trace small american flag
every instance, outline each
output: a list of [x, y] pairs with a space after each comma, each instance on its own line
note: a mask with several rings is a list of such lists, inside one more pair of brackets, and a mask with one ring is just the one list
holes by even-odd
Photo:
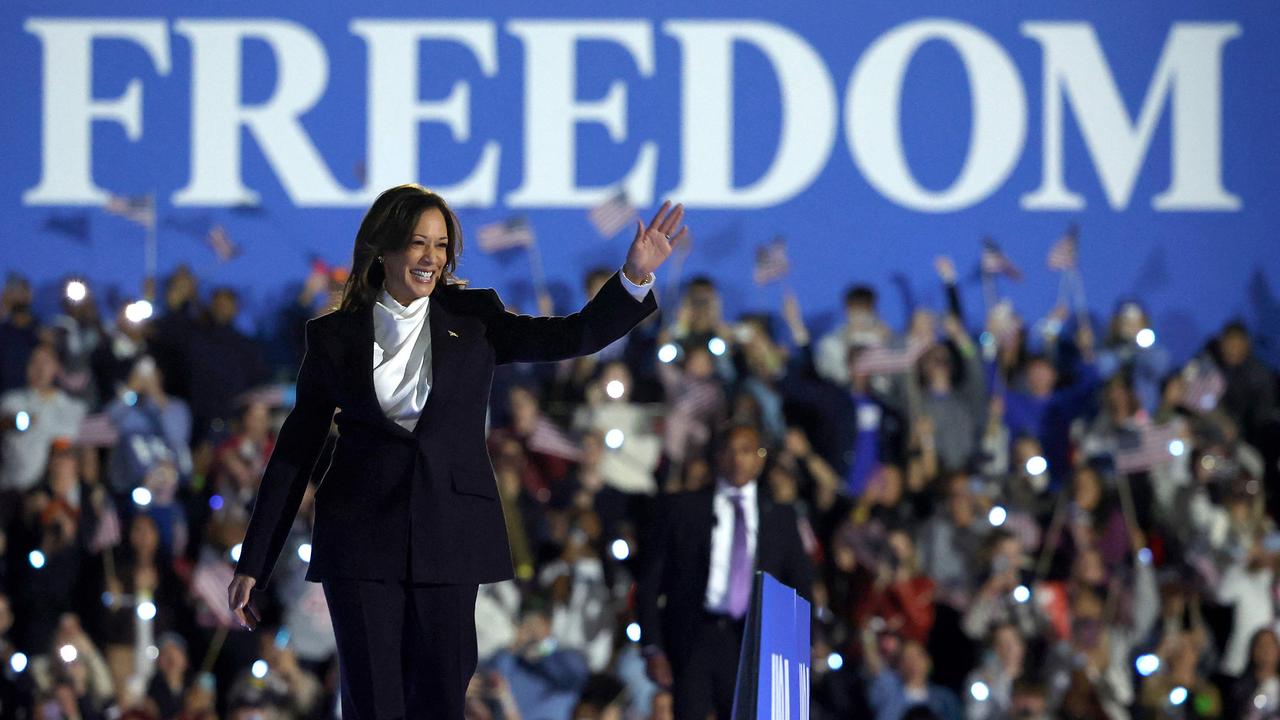
[[533, 431], [525, 440], [526, 446], [530, 451], [552, 456], [575, 462], [579, 462], [581, 458], [581, 448], [562, 430], [549, 419], [544, 416], [540, 416]]
[[507, 220], [484, 225], [479, 228], [476, 235], [480, 250], [486, 253], [493, 253], [512, 248], [531, 246], [536, 239], [532, 228], [524, 217], [514, 217]]
[[149, 229], [154, 229], [156, 218], [154, 198], [150, 195], [134, 196], [122, 196], [111, 194], [104, 208], [107, 212], [117, 215], [137, 224]]
[[756, 285], [763, 285], [779, 279], [787, 275], [789, 271], [789, 263], [785, 243], [785, 239], [780, 236], [756, 249], [753, 278]]
[[191, 587], [192, 595], [201, 600], [219, 627], [234, 627], [237, 622], [228, 605], [228, 588], [234, 577], [233, 569], [228, 563], [218, 560], [204, 560], [197, 566], [192, 576]]
[[1116, 472], [1127, 474], [1141, 472], [1167, 463], [1188, 450], [1183, 446], [1182, 435], [1182, 424], [1179, 420], [1157, 425], [1145, 424], [1134, 432], [1122, 435], [1114, 458]]
[[117, 511], [113, 503], [108, 499], [104, 505], [93, 535], [89, 542], [89, 549], [94, 553], [99, 553], [107, 548], [119, 545], [122, 539], [121, 530], [121, 525]]
[[85, 416], [82, 420], [76, 435], [76, 442], [81, 445], [95, 447], [114, 447], [119, 439], [119, 432], [106, 413], [97, 413]]
[[1207, 362], [1192, 362], [1182, 371], [1185, 385], [1180, 401], [1182, 405], [1199, 413], [1207, 412], [1216, 408], [1226, 388], [1225, 378], [1215, 365]]
[[1014, 280], [1020, 280], [1022, 276], [1020, 270], [1003, 252], [997, 243], [989, 237], [983, 239], [983, 248], [981, 258], [981, 268], [984, 275], [998, 275], [1002, 274]]
[[1047, 257], [1048, 268], [1056, 270], [1070, 270], [1076, 268], [1077, 260], [1079, 228], [1074, 222], [1061, 237], [1052, 246]]
[[629, 201], [624, 190], [620, 190], [603, 202], [593, 207], [588, 213], [589, 220], [595, 227], [602, 238], [608, 239], [613, 237], [635, 219], [637, 210]]
[[932, 344], [913, 338], [905, 346], [897, 347], [882, 346], [868, 348], [861, 353], [855, 362], [855, 371], [869, 375], [879, 375], [898, 374], [908, 372], [913, 368], [920, 357]]
[[222, 225], [218, 224], [211, 227], [206, 236], [206, 242], [218, 257], [220, 263], [224, 263], [240, 255], [241, 251], [238, 245], [234, 243], [225, 229]]

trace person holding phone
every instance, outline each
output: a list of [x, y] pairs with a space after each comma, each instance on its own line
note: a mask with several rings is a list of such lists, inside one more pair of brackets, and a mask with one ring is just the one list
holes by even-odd
[[250, 597], [267, 586], [332, 422], [339, 428], [333, 458], [315, 494], [312, 552], [306, 579], [322, 583], [337, 639], [343, 718], [463, 717], [465, 689], [478, 661], [474, 611], [477, 586], [514, 577], [503, 513], [485, 440], [485, 419], [494, 366], [504, 363], [554, 361], [596, 352], [627, 332], [656, 309], [652, 275], [684, 235], [682, 206], [664, 203], [647, 227], [639, 221], [624, 264], [580, 311], [564, 317], [533, 317], [509, 312], [493, 289], [470, 289], [455, 274], [463, 243], [459, 222], [441, 195], [410, 183], [383, 191], [368, 210], [355, 238], [351, 270], [338, 310], [308, 321], [295, 405], [285, 422], [263, 475], [227, 601], [240, 622], [252, 628], [259, 618]]

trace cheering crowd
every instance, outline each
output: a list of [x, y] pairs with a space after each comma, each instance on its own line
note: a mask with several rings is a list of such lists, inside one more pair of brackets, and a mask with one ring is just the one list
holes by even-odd
[[[715, 484], [724, 430], [752, 425], [768, 456], [756, 491], [791, 509], [815, 582], [797, 590], [812, 602], [812, 718], [1280, 718], [1279, 529], [1277, 373], [1254, 355], [1249, 327], [1227, 323], [1187, 363], [1174, 364], [1140, 299], [1123, 302], [1100, 321], [1065, 303], [1035, 320], [993, 296], [982, 311], [962, 306], [953, 262], [939, 257], [935, 270], [947, 301], [942, 307], [910, 307], [907, 328], [887, 327], [873, 286], [848, 287], [837, 326], [819, 334], [789, 293], [775, 312], [724, 318], [714, 278], [692, 277], [643, 325], [595, 355], [555, 364], [500, 366], [490, 399], [489, 442], [518, 579], [481, 588], [477, 606], [480, 665], [468, 693], [468, 717], [503, 719], [671, 719], [672, 693], [654, 673], [635, 595], [667, 497]], [[0, 308], [0, 718], [331, 718], [337, 713], [335, 645], [321, 586], [303, 581], [310, 552], [311, 486], [277, 568], [256, 633], [234, 624], [225, 596], [274, 434], [290, 406], [306, 320], [333, 306], [341, 272], [315, 266], [270, 333], [252, 339], [237, 329], [238, 294], [225, 286], [206, 293], [185, 267], [168, 276], [155, 303], [123, 302], [109, 319], [88, 281], [71, 281], [56, 317], [36, 317], [27, 281], [9, 276]], [[612, 273], [593, 270], [581, 290], [589, 298]]]

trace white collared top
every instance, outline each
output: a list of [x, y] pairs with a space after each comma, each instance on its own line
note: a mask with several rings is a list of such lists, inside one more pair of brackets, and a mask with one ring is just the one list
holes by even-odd
[[375, 392], [381, 407], [388, 418], [412, 431], [425, 404], [432, 385], [431, 352], [431, 338], [427, 324], [430, 297], [426, 296], [413, 300], [407, 307], [400, 304], [384, 289], [373, 307], [374, 338], [373, 359], [373, 377]]

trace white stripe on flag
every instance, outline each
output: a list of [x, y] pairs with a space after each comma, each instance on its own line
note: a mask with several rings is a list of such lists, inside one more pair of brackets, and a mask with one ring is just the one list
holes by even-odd
[[619, 192], [591, 209], [588, 214], [590, 220], [600, 235], [606, 239], [611, 238], [628, 225], [636, 216], [636, 208], [629, 203], [624, 192]]

